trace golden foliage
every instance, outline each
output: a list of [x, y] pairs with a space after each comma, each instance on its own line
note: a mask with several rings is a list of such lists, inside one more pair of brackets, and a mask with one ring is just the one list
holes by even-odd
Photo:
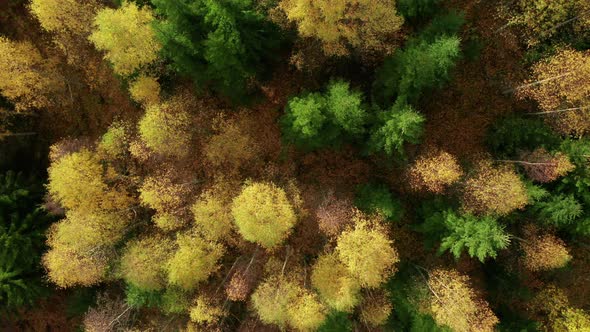
[[156, 213], [152, 218], [152, 220], [157, 227], [166, 232], [170, 232], [175, 231], [183, 227], [185, 223], [183, 219], [173, 214], [167, 213]]
[[326, 319], [327, 310], [318, 299], [316, 294], [310, 292], [300, 287], [298, 296], [293, 301], [287, 308], [287, 312], [289, 317], [289, 325], [299, 331], [314, 331], [318, 329]]
[[161, 212], [174, 211], [182, 207], [189, 191], [189, 189], [186, 185], [173, 183], [169, 176], [165, 174], [162, 175], [146, 177], [139, 191], [140, 193], [140, 201], [146, 206]]
[[53, 163], [48, 169], [49, 177], [48, 191], [54, 197], [67, 209], [76, 209], [82, 212], [95, 212], [124, 210], [134, 201], [124, 189], [116, 187], [110, 187], [106, 184], [106, 180], [113, 175], [113, 170], [108, 167], [104, 169], [96, 155], [88, 150], [82, 150], [65, 156]]
[[121, 215], [116, 213], [87, 213], [76, 210], [71, 210], [66, 213], [66, 218], [55, 224], [53, 224], [48, 233], [48, 244], [52, 247], [67, 247], [82, 253], [83, 252], [91, 251], [95, 248], [105, 246], [112, 246], [122, 239], [129, 223], [128, 219]]
[[43, 58], [37, 49], [30, 42], [14, 42], [4, 37], [0, 36], [0, 93], [14, 104], [17, 111], [23, 111], [32, 108], [45, 108], [56, 104], [56, 96], [65, 89], [64, 80], [53, 62]]
[[144, 290], [158, 290], [163, 288], [166, 283], [165, 263], [173, 252], [173, 243], [170, 239], [159, 236], [151, 236], [140, 239], [128, 243], [121, 259], [121, 273], [125, 281], [138, 287]]
[[424, 190], [435, 193], [441, 193], [449, 186], [459, 180], [463, 174], [461, 167], [454, 156], [444, 151], [435, 151], [419, 157], [410, 168], [408, 174], [411, 187], [417, 191]]
[[177, 239], [178, 249], [167, 263], [168, 278], [169, 284], [178, 286], [186, 290], [192, 290], [201, 282], [206, 280], [219, 266], [217, 261], [224, 255], [224, 248], [222, 245], [208, 241], [198, 236], [191, 234], [178, 234]]
[[155, 77], [141, 75], [135, 80], [130, 84], [129, 89], [130, 94], [133, 100], [147, 107], [159, 103], [160, 99], [160, 85]]
[[108, 130], [102, 137], [99, 143], [98, 148], [98, 152], [107, 157], [112, 158], [118, 158], [124, 156], [127, 152], [129, 148], [129, 129], [126, 123], [120, 122], [115, 122], [110, 125]]
[[106, 52], [105, 59], [109, 60], [113, 65], [115, 73], [122, 75], [129, 75], [142, 66], [152, 63], [156, 60], [161, 46], [157, 40], [151, 24], [154, 18], [148, 6], [140, 8], [133, 2], [126, 2], [118, 9], [105, 8], [99, 11], [94, 20], [95, 30], [88, 39], [100, 50]]
[[302, 37], [311, 37], [319, 39], [322, 43], [325, 54], [339, 56], [348, 55], [351, 49], [367, 52], [375, 51], [388, 54], [392, 52], [394, 43], [390, 40], [397, 34], [403, 23], [403, 18], [397, 14], [395, 0], [339, 0], [335, 1], [321, 0], [282, 0], [278, 5], [286, 14], [290, 21], [296, 22], [299, 33]]
[[543, 323], [543, 331], [575, 332], [590, 331], [590, 314], [583, 310], [571, 306], [569, 300], [564, 292], [560, 289], [552, 285], [549, 285], [539, 292], [530, 303], [530, 309], [540, 315], [540, 319]]
[[244, 186], [241, 193], [233, 200], [231, 212], [238, 231], [246, 240], [257, 243], [268, 249], [272, 249], [284, 241], [289, 235], [293, 227], [298, 220], [284, 190], [271, 183], [251, 183]]
[[142, 139], [148, 147], [157, 153], [168, 156], [184, 157], [188, 152], [189, 144], [191, 139], [190, 120], [189, 114], [176, 102], [168, 102], [170, 103], [157, 104], [149, 106], [145, 114], [139, 123], [139, 132]]
[[322, 304], [317, 300], [316, 296], [298, 285], [295, 282], [284, 276], [271, 276], [258, 286], [258, 287], [252, 295], [252, 305], [263, 323], [277, 325], [282, 328], [289, 326], [302, 331], [314, 330], [318, 328], [325, 319], [326, 311]]
[[229, 203], [222, 196], [212, 190], [204, 192], [192, 207], [195, 224], [200, 232], [207, 239], [215, 241], [224, 239], [228, 237], [232, 231], [233, 226]]
[[523, 86], [516, 94], [521, 98], [530, 98], [536, 101], [542, 111], [547, 112], [568, 109], [572, 110], [549, 114], [548, 120], [563, 134], [584, 135], [590, 131], [590, 112], [585, 108], [590, 107], [590, 51], [578, 51], [566, 48], [561, 50], [547, 60], [538, 62], [533, 68], [532, 82]]
[[311, 281], [312, 285], [318, 292], [323, 302], [335, 310], [345, 312], [352, 312], [352, 310], [358, 303], [360, 299], [360, 286], [356, 280], [350, 276], [347, 267], [340, 262], [335, 254], [324, 254], [319, 257], [312, 269]]
[[59, 34], [63, 34], [86, 35], [90, 33], [93, 20], [99, 7], [98, 2], [91, 0], [32, 0], [30, 4], [30, 9], [33, 15], [39, 20], [41, 27], [47, 31]]
[[383, 291], [380, 291], [375, 294], [370, 293], [366, 294], [360, 306], [360, 316], [361, 320], [367, 324], [376, 327], [385, 324], [393, 308], [392, 304], [388, 297]]
[[554, 269], [564, 267], [572, 258], [569, 254], [569, 252], [562, 240], [551, 234], [539, 234], [539, 230], [531, 225], [525, 229], [525, 241], [521, 242], [521, 247], [524, 253], [523, 261], [525, 266], [532, 271], [541, 271]]
[[75, 249], [64, 246], [59, 246], [52, 248], [43, 255], [43, 262], [49, 279], [58, 286], [63, 288], [75, 286], [81, 286], [86, 287], [95, 285], [102, 281], [106, 273], [108, 265], [108, 258], [103, 253], [97, 252], [90, 254], [86, 252], [82, 253]]
[[214, 324], [222, 317], [226, 314], [222, 307], [216, 304], [210, 299], [203, 296], [198, 296], [194, 304], [190, 309], [190, 317], [191, 321], [198, 323], [205, 324]]
[[484, 160], [479, 162], [473, 175], [468, 178], [464, 185], [462, 203], [464, 209], [470, 212], [480, 214], [496, 214], [501, 216], [506, 215], [515, 210], [523, 208], [528, 202], [528, 197], [525, 186], [518, 175], [509, 167], [493, 167], [489, 161]]
[[294, 283], [282, 276], [272, 276], [258, 286], [252, 295], [251, 300], [253, 306], [262, 322], [269, 324], [273, 324], [282, 327], [286, 326], [289, 320], [289, 317], [287, 309], [290, 304], [297, 295], [299, 291], [299, 287]]
[[372, 288], [377, 287], [396, 271], [395, 265], [399, 260], [399, 256], [396, 250], [393, 246], [393, 241], [388, 238], [380, 216], [367, 217], [358, 211], [354, 218], [354, 226], [347, 229], [338, 237], [336, 249], [335, 250], [341, 262], [345, 265], [349, 272], [359, 283], [363, 287], [367, 287]]
[[438, 325], [445, 325], [450, 327], [457, 332], [493, 332], [495, 326], [499, 321], [489, 307], [488, 303], [478, 297], [474, 291], [469, 287], [469, 277], [460, 274], [454, 270], [436, 269], [429, 273], [428, 285], [433, 295], [431, 298], [430, 308], [434, 318]]

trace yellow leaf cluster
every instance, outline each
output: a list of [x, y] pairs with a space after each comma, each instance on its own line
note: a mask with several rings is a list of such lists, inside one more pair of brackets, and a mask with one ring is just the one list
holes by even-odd
[[199, 296], [195, 301], [194, 305], [190, 309], [190, 320], [196, 323], [207, 324], [213, 324], [226, 314], [221, 306], [215, 304], [209, 299], [204, 296]]
[[358, 282], [363, 287], [374, 288], [385, 282], [387, 278], [395, 272], [395, 265], [399, 260], [399, 256], [391, 241], [388, 237], [378, 217], [368, 218], [359, 212], [354, 218], [355, 225], [342, 232], [337, 241], [336, 252], [340, 261], [345, 265], [349, 272]]
[[499, 321], [489, 307], [488, 303], [477, 297], [476, 293], [469, 287], [469, 278], [453, 270], [441, 269], [437, 269], [429, 272], [428, 286], [433, 294], [430, 306], [434, 318], [438, 325], [445, 325], [450, 327], [457, 332], [490, 332], [494, 331], [494, 327]]
[[59, 34], [70, 33], [76, 35], [84, 35], [89, 34], [91, 29], [93, 20], [99, 7], [98, 3], [92, 0], [32, 0], [30, 4], [30, 9], [34, 16], [39, 20], [41, 27], [47, 31]]
[[393, 308], [391, 302], [387, 296], [384, 292], [377, 292], [375, 295], [370, 292], [364, 296], [365, 297], [360, 307], [360, 316], [362, 321], [371, 326], [375, 326], [376, 327], [385, 324]]
[[203, 234], [207, 239], [215, 241], [227, 238], [233, 229], [232, 217], [229, 206], [220, 196], [213, 191], [206, 191], [192, 207], [195, 224], [202, 235]]
[[544, 271], [564, 267], [571, 259], [569, 252], [563, 241], [557, 237], [551, 234], [539, 234], [538, 230], [532, 226], [529, 226], [525, 231], [525, 240], [521, 244], [524, 254], [523, 260], [526, 267], [532, 271]]
[[90, 35], [89, 40], [100, 50], [106, 52], [105, 59], [109, 60], [113, 65], [115, 73], [122, 75], [130, 75], [136, 70], [143, 66], [154, 62], [157, 58], [161, 46], [157, 40], [151, 25], [154, 18], [151, 12], [147, 6], [140, 8], [133, 2], [126, 2], [118, 9], [105, 8], [99, 11], [94, 20], [95, 31]]
[[193, 234], [178, 234], [177, 241], [178, 248], [167, 264], [168, 278], [169, 284], [178, 286], [186, 290], [192, 290], [201, 282], [206, 280], [219, 266], [217, 261], [224, 255], [224, 247], [217, 243], [208, 241], [200, 237]]
[[160, 99], [160, 85], [155, 77], [141, 75], [135, 80], [130, 84], [129, 89], [130, 94], [133, 100], [147, 107], [159, 103]]
[[392, 41], [404, 22], [403, 18], [397, 14], [395, 0], [282, 0], [278, 6], [286, 13], [288, 20], [296, 22], [300, 36], [316, 38], [321, 41], [325, 55], [343, 56], [350, 53], [351, 49], [363, 52], [377, 52], [388, 53], [392, 52], [394, 43]]
[[561, 50], [547, 60], [538, 62], [533, 68], [532, 82], [524, 86], [517, 94], [522, 98], [531, 98], [537, 102], [541, 110], [547, 112], [582, 107], [582, 109], [556, 113], [549, 115], [549, 119], [563, 134], [572, 134], [580, 136], [590, 132], [590, 112], [583, 107], [590, 107], [590, 51], [578, 51], [566, 48]]
[[314, 331], [322, 324], [326, 316], [326, 309], [318, 300], [316, 295], [310, 292], [285, 276], [271, 276], [258, 286], [258, 287], [252, 295], [252, 304], [258, 315], [264, 323], [277, 325], [282, 328], [289, 326], [301, 331]]
[[139, 132], [142, 139], [148, 147], [157, 153], [167, 156], [183, 157], [188, 153], [188, 149], [191, 137], [190, 126], [190, 115], [182, 109], [175, 109], [176, 103], [165, 103], [163, 104], [157, 104], [149, 106], [145, 114], [139, 122]]
[[72, 153], [61, 158], [48, 168], [49, 178], [48, 191], [54, 197], [67, 209], [75, 209], [82, 212], [107, 211], [125, 210], [133, 201], [125, 190], [115, 187], [111, 187], [107, 185], [106, 181], [113, 171], [107, 167], [106, 170], [101, 164], [99, 159], [93, 152], [84, 149], [80, 151]]
[[159, 236], [150, 236], [128, 243], [121, 259], [121, 273], [125, 281], [138, 287], [145, 290], [158, 290], [164, 287], [166, 279], [165, 267], [165, 263], [173, 251], [173, 243], [170, 239]]
[[0, 36], [0, 93], [14, 104], [17, 111], [23, 111], [32, 108], [45, 108], [56, 104], [55, 96], [65, 89], [64, 81], [53, 62], [43, 58], [37, 49], [29, 42], [14, 42], [4, 37]]
[[271, 183], [252, 183], [245, 186], [240, 194], [233, 200], [232, 205], [231, 212], [238, 231], [246, 240], [257, 243], [268, 249], [272, 249], [281, 243], [288, 237], [291, 230], [297, 221], [297, 218], [284, 190]]
[[408, 171], [411, 188], [418, 191], [423, 190], [435, 193], [441, 193], [450, 185], [459, 180], [463, 174], [461, 167], [454, 156], [444, 151], [439, 151], [427, 154], [418, 158]]
[[494, 167], [487, 161], [481, 161], [477, 166], [474, 174], [465, 182], [462, 203], [465, 210], [473, 213], [482, 214], [489, 214], [506, 215], [513, 211], [524, 207], [528, 202], [528, 197], [526, 189], [519, 176], [510, 167]]
[[322, 301], [335, 310], [343, 312], [352, 312], [353, 308], [357, 305], [360, 299], [360, 286], [356, 280], [350, 275], [345, 265], [343, 265], [334, 253], [321, 255], [318, 259], [312, 269], [311, 282], [313, 287], [317, 290]]

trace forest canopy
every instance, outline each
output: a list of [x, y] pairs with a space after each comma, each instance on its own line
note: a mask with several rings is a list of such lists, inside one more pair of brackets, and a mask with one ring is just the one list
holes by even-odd
[[473, 1], [469, 0], [8, 0], [0, 2], [0, 325], [10, 331], [320, 331], [453, 331], [458, 332], [527, 331], [590, 332], [590, 2], [586, 0]]

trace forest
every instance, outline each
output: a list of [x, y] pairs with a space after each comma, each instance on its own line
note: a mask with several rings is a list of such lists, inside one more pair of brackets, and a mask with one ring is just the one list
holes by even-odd
[[1, 0], [0, 5], [0, 331], [155, 331], [259, 332], [302, 331], [337, 332], [389, 331], [428, 332], [590, 332], [590, 41], [590, 0]]

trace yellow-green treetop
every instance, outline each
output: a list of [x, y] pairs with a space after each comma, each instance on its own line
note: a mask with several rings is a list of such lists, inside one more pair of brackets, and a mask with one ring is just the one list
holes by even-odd
[[260, 244], [267, 249], [271, 249], [282, 243], [289, 235], [297, 220], [294, 209], [288, 199], [284, 190], [271, 183], [251, 183], [244, 186], [240, 194], [234, 198], [232, 205], [231, 212], [238, 231], [246, 240]]
[[201, 295], [194, 301], [194, 305], [190, 309], [190, 318], [192, 322], [203, 324], [212, 324], [216, 323], [219, 319], [225, 315], [225, 312], [221, 306], [215, 303], [210, 299], [206, 297]]
[[125, 216], [115, 213], [88, 213], [77, 210], [69, 210], [66, 214], [66, 218], [55, 224], [51, 228], [48, 234], [48, 243], [52, 247], [60, 247], [62, 246], [74, 249], [80, 252], [91, 251], [95, 248], [114, 245], [124, 236], [129, 222]]
[[185, 200], [189, 192], [187, 185], [174, 183], [167, 174], [150, 176], [145, 179], [139, 190], [140, 194], [139, 198], [142, 204], [159, 212], [173, 212], [182, 207]]
[[469, 277], [460, 274], [454, 270], [440, 269], [435, 269], [429, 273], [428, 286], [432, 293], [430, 307], [434, 318], [438, 325], [444, 325], [448, 326], [457, 332], [492, 332], [499, 320], [491, 310], [487, 302], [479, 298], [469, 284]]
[[192, 207], [195, 224], [200, 233], [206, 238], [214, 241], [226, 239], [232, 231], [233, 227], [232, 217], [230, 209], [230, 204], [213, 191], [205, 191], [199, 198]]
[[350, 53], [351, 49], [363, 52], [378, 52], [389, 53], [393, 51], [395, 37], [404, 22], [403, 18], [397, 13], [395, 0], [339, 0], [335, 1], [321, 0], [282, 0], [278, 5], [286, 14], [290, 21], [296, 22], [299, 33], [302, 37], [310, 37], [318, 39], [322, 44], [325, 54], [330, 55], [342, 56]]
[[590, 51], [578, 51], [566, 48], [559, 51], [554, 55], [546, 60], [538, 62], [534, 67], [530, 82], [518, 88], [517, 95], [522, 98], [530, 98], [537, 102], [542, 112], [546, 112], [546, 116], [552, 116], [548, 119], [564, 134], [582, 135], [590, 131], [590, 116], [587, 108], [590, 107]]
[[349, 273], [347, 267], [340, 262], [338, 258], [334, 253], [321, 255], [312, 268], [311, 281], [313, 287], [317, 290], [322, 301], [335, 310], [343, 312], [351, 312], [360, 300], [360, 285]]
[[289, 318], [289, 325], [299, 331], [316, 331], [324, 322], [326, 318], [327, 310], [325, 306], [318, 299], [317, 295], [303, 288], [299, 288], [299, 293], [287, 307], [287, 311]]
[[503, 167], [501, 166], [493, 167], [489, 161], [484, 160], [479, 162], [473, 175], [467, 179], [464, 186], [462, 202], [464, 210], [478, 214], [494, 214], [502, 216], [508, 214], [513, 211], [524, 207], [528, 202], [528, 195], [524, 184], [520, 178], [511, 167]]
[[530, 309], [535, 312], [541, 315], [544, 330], [551, 331], [577, 332], [590, 331], [590, 314], [583, 310], [573, 307], [570, 303], [568, 298], [562, 289], [558, 288], [553, 285], [548, 285], [537, 294], [530, 303]]
[[83, 150], [69, 154], [59, 159], [49, 167], [48, 171], [49, 175], [48, 191], [55, 198], [67, 209], [75, 209], [81, 212], [94, 212], [124, 210], [133, 202], [132, 198], [128, 195], [126, 191], [116, 187], [111, 187], [106, 184], [106, 179], [114, 177], [113, 170], [108, 167], [105, 169], [96, 155], [96, 154], [88, 150]]
[[378, 216], [374, 216], [368, 217], [359, 212], [354, 216], [354, 226], [349, 228], [342, 232], [337, 241], [337, 245], [335, 251], [340, 261], [345, 265], [349, 272], [359, 283], [363, 287], [375, 288], [387, 280], [396, 270], [395, 265], [399, 260], [399, 256], [396, 249], [393, 246], [393, 241], [388, 238], [386, 231], [382, 223], [382, 218]]
[[225, 250], [223, 246], [217, 243], [206, 240], [199, 236], [192, 234], [179, 234], [176, 241], [178, 248], [171, 258], [167, 263], [168, 279], [169, 284], [178, 286], [186, 290], [192, 290], [201, 282], [206, 280], [219, 266], [218, 261], [223, 255]]
[[408, 175], [412, 189], [419, 191], [424, 190], [435, 193], [441, 193], [450, 185], [458, 181], [463, 174], [461, 167], [454, 156], [444, 151], [434, 151], [419, 157], [410, 168]]
[[108, 256], [99, 250], [95, 250], [91, 255], [89, 252], [79, 252], [78, 250], [70, 248], [66, 246], [57, 246], [48, 250], [43, 257], [43, 263], [50, 281], [63, 288], [75, 286], [81, 286], [86, 287], [95, 285], [102, 281], [106, 273], [108, 265]]
[[89, 39], [98, 49], [105, 52], [105, 59], [109, 60], [113, 65], [115, 73], [122, 75], [130, 75], [136, 70], [143, 66], [151, 63], [156, 60], [161, 47], [150, 24], [154, 19], [149, 7], [145, 6], [139, 9], [136, 2], [125, 2], [119, 9], [105, 8], [99, 11], [94, 20], [94, 25], [95, 31], [90, 35]]
[[148, 147], [157, 153], [168, 156], [184, 157], [188, 152], [189, 144], [191, 139], [190, 120], [190, 115], [184, 110], [178, 107], [178, 103], [172, 102], [170, 103], [157, 104], [149, 106], [145, 114], [139, 122], [139, 132], [142, 139]]
[[32, 0], [30, 4], [30, 9], [33, 15], [39, 20], [41, 27], [47, 31], [59, 34], [65, 34], [86, 35], [90, 33], [93, 21], [99, 6], [97, 2], [92, 0]]
[[126, 282], [134, 285], [144, 290], [158, 290], [162, 288], [166, 285], [166, 276], [165, 263], [173, 252], [173, 243], [170, 239], [160, 236], [149, 236], [128, 243], [121, 259], [121, 273], [123, 278]]
[[160, 85], [155, 77], [141, 75], [129, 85], [129, 92], [133, 100], [147, 107], [151, 105], [156, 104], [160, 101]]
[[273, 324], [285, 328], [289, 321], [289, 315], [287, 310], [289, 306], [297, 296], [299, 292], [299, 287], [293, 282], [282, 276], [271, 276], [259, 285], [252, 295], [251, 300], [253, 306], [261, 321], [267, 324]]
[[114, 159], [119, 158], [125, 156], [128, 151], [130, 139], [129, 130], [128, 125], [122, 122], [113, 122], [109, 127], [106, 133], [102, 137], [99, 143], [97, 151], [105, 157], [109, 159]]
[[523, 26], [530, 37], [529, 44], [535, 44], [544, 39], [549, 38], [559, 32], [562, 25], [569, 23], [574, 25], [575, 30], [582, 30], [590, 28], [590, 22], [583, 17], [570, 21], [577, 16], [583, 16], [584, 12], [589, 8], [586, 0], [519, 0], [517, 3], [519, 11], [512, 19], [512, 22]]
[[316, 295], [301, 287], [296, 282], [285, 276], [275, 276], [268, 277], [263, 283], [261, 283], [252, 295], [252, 304], [262, 322], [277, 325], [282, 328], [289, 326], [301, 331], [312, 331], [317, 329], [323, 322], [326, 316], [326, 309], [318, 300]]
[[375, 292], [369, 292], [363, 296], [364, 298], [360, 306], [360, 318], [365, 324], [376, 327], [385, 324], [393, 308], [391, 301], [383, 291], [379, 291]]
[[175, 231], [181, 228], [186, 224], [185, 220], [181, 217], [177, 215], [171, 213], [161, 212], [157, 212], [152, 218], [152, 220], [156, 226], [165, 232], [170, 232]]
[[0, 93], [14, 104], [17, 111], [22, 111], [33, 108], [41, 109], [54, 105], [56, 100], [56, 96], [65, 89], [64, 81], [53, 62], [43, 58], [38, 50], [29, 42], [14, 42], [4, 37], [0, 36]]

